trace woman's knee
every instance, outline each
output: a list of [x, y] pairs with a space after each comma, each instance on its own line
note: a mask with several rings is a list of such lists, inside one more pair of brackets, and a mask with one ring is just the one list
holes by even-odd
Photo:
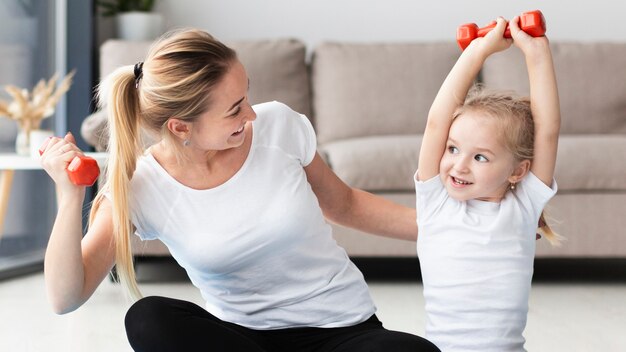
[[139, 322], [154, 321], [153, 317], [158, 315], [167, 314], [167, 310], [169, 309], [168, 299], [156, 296], [151, 296], [142, 298], [133, 304], [126, 313], [125, 320], [126, 325], [131, 324], [135, 324]]
[[221, 321], [196, 304], [185, 301], [162, 297], [145, 297], [132, 305], [127, 312], [125, 320], [126, 331], [129, 342], [135, 351], [206, 351], [210, 347], [212, 351], [245, 352], [253, 352], [262, 350], [252, 338], [246, 334], [246, 329]]
[[127, 312], [125, 318], [125, 326], [128, 339], [132, 347], [143, 345], [146, 339], [152, 340], [155, 336], [161, 336], [172, 328], [171, 324], [175, 324], [173, 317], [173, 311], [176, 300], [169, 299], [164, 297], [152, 296], [140, 299], [131, 306]]
[[361, 351], [374, 352], [386, 352], [390, 351], [399, 352], [441, 352], [438, 348], [428, 340], [418, 336], [402, 332], [380, 329], [363, 334], [346, 342], [339, 348], [332, 350], [335, 352]]
[[408, 351], [419, 352], [440, 352], [440, 349], [438, 348], [431, 342], [426, 339], [419, 336], [397, 331], [391, 331], [387, 330], [387, 332], [379, 335], [377, 343], [380, 349], [375, 349], [372, 351], [381, 351], [379, 352], [389, 351], [389, 347], [393, 345], [393, 350], [399, 352], [403, 351], [410, 352]]

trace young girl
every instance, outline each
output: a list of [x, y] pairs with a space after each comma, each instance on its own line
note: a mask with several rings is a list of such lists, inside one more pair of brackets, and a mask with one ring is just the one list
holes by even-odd
[[[444, 82], [430, 110], [420, 153], [416, 183], [419, 236], [417, 245], [422, 271], [427, 316], [426, 337], [444, 351], [523, 351], [525, 341], [522, 335], [526, 321], [538, 221], [543, 225], [544, 234], [552, 242], [558, 239], [541, 220], [543, 208], [555, 193], [557, 186], [553, 178], [560, 121], [559, 103], [554, 71], [547, 37], [534, 38], [521, 31], [516, 17], [509, 23], [513, 39], [502, 38], [507, 22], [498, 18], [496, 28], [484, 37], [474, 40], [461, 56]], [[526, 59], [531, 89], [530, 101], [499, 93], [468, 92], [484, 61], [492, 54], [508, 48], [513, 43], [521, 49]]]

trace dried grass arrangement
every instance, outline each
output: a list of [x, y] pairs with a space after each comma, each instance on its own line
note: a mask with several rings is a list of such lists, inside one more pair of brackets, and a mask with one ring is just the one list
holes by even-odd
[[5, 90], [14, 100], [9, 102], [0, 99], [0, 116], [4, 116], [16, 121], [21, 131], [25, 132], [27, 138], [32, 130], [39, 129], [42, 120], [50, 116], [54, 113], [56, 105], [64, 94], [68, 91], [71, 85], [75, 70], [73, 70], [63, 78], [57, 87], [58, 75], [56, 72], [47, 82], [43, 79], [38, 82], [31, 92], [25, 89], [10, 85], [5, 86]]

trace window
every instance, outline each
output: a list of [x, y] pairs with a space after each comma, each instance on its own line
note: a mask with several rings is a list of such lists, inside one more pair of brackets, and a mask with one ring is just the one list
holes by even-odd
[[[3, 88], [8, 84], [30, 89], [41, 79], [48, 79], [56, 72], [65, 73], [65, 69], [60, 63], [64, 63], [65, 43], [58, 39], [65, 38], [64, 29], [58, 25], [64, 20], [59, 8], [65, 8], [66, 0], [2, 0], [0, 4], [0, 97], [5, 100], [10, 99]], [[4, 223], [0, 231], [0, 278], [41, 267], [45, 249], [56, 211], [54, 185], [44, 171], [16, 171], [14, 176]], [[17, 133], [16, 122], [0, 116], [0, 153], [11, 153], [15, 151], [15, 140]], [[63, 105], [56, 107], [57, 115], [44, 120], [42, 127], [58, 131], [58, 123], [66, 120]]]

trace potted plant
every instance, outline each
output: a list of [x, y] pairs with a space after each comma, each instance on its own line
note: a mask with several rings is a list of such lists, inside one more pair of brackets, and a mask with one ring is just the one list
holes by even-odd
[[152, 13], [152, 11], [156, 0], [98, 0], [97, 3], [102, 10], [103, 17], [116, 17], [117, 34], [120, 39], [140, 41], [152, 40], [158, 37], [163, 31], [163, 20], [161, 14]]
[[[11, 85], [5, 87], [6, 92], [14, 99], [11, 101], [0, 100], [0, 117], [7, 117], [15, 121], [18, 126], [18, 134], [16, 140], [16, 153], [19, 155], [26, 155], [30, 154], [31, 132], [40, 131], [39, 135], [43, 134], [52, 135], [52, 131], [47, 131], [39, 130], [42, 120], [43, 120], [53, 115], [56, 105], [65, 93], [70, 89], [75, 71], [73, 70], [62, 79], [57, 86], [58, 74], [54, 74], [48, 81], [41, 79], [31, 91]], [[35, 147], [39, 147], [41, 140], [37, 140]]]

